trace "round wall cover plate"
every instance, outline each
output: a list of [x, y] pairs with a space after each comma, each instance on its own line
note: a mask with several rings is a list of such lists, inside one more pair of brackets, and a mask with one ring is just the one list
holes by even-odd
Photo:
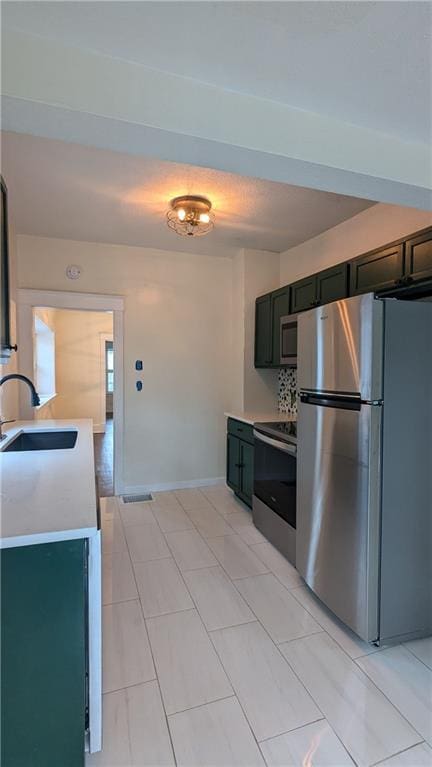
[[82, 270], [80, 266], [76, 265], [69, 265], [66, 269], [66, 276], [70, 279], [75, 280], [79, 278], [81, 274]]

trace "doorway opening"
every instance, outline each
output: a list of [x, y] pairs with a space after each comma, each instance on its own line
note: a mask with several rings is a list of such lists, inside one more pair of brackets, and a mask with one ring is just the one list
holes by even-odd
[[[106, 294], [86, 293], [70, 291], [41, 290], [20, 288], [17, 292], [17, 316], [20, 372], [30, 378], [34, 377], [35, 371], [33, 327], [33, 310], [37, 307], [46, 307], [50, 309], [63, 309], [79, 311], [110, 313], [112, 317], [112, 332], [114, 376], [112, 433], [114, 458], [113, 472], [114, 491], [115, 495], [122, 495], [124, 491], [124, 389], [123, 381], [124, 353], [123, 323], [124, 301], [123, 296]], [[20, 415], [25, 420], [33, 420], [38, 414], [30, 405], [26, 392], [20, 392], [19, 397]], [[101, 419], [106, 418], [106, 402], [101, 408]]]
[[101, 383], [101, 389], [105, 414], [105, 430], [94, 435], [95, 465], [98, 478], [99, 493], [101, 497], [114, 495], [113, 474], [113, 435], [114, 431], [113, 420], [113, 411], [115, 378], [114, 371], [114, 344], [112, 334], [101, 333], [100, 338], [100, 353], [102, 378]]
[[113, 468], [114, 429], [113, 425], [115, 380], [113, 326], [113, 313], [109, 311], [78, 310], [35, 306], [33, 310], [33, 377], [42, 402], [35, 412], [35, 420], [56, 419], [91, 419], [93, 424], [95, 465], [100, 497], [114, 495]]

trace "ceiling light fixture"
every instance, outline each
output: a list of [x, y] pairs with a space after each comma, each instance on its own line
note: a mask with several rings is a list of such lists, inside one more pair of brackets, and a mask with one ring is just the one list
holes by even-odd
[[178, 234], [184, 236], [201, 236], [207, 234], [213, 229], [214, 223], [214, 215], [211, 211], [211, 202], [206, 198], [199, 196], [193, 196], [189, 195], [174, 198], [170, 204], [171, 208], [167, 213], [167, 225]]

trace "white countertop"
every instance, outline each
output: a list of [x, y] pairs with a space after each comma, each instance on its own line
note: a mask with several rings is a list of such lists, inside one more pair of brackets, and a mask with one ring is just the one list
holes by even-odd
[[253, 426], [255, 423], [284, 422], [291, 422], [297, 420], [297, 416], [290, 414], [280, 412], [276, 410], [277, 411], [236, 411], [223, 413], [226, 416], [243, 422]]
[[[97, 531], [97, 520], [92, 420], [42, 420], [16, 423], [3, 432], [8, 436], [0, 444], [0, 548], [34, 544], [93, 536]], [[34, 451], [1, 452], [14, 436], [21, 431], [39, 431], [54, 429], [76, 429], [78, 433], [75, 448]]]

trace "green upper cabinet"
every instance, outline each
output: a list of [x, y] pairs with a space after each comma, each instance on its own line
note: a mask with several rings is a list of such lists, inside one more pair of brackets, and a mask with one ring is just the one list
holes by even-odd
[[380, 291], [390, 289], [400, 284], [404, 273], [404, 244], [401, 243], [396, 245], [382, 249], [376, 250], [357, 258], [350, 262], [350, 295], [356, 295], [372, 291]]
[[272, 365], [276, 367], [280, 367], [280, 322], [281, 318], [289, 314], [290, 310], [290, 289], [288, 285], [276, 291], [272, 292], [271, 297], [272, 332]]
[[316, 299], [318, 304], [325, 304], [348, 297], [348, 263], [343, 263], [320, 272], [316, 277]]
[[[432, 229], [431, 229], [411, 239], [406, 242], [405, 261], [405, 276], [414, 280], [420, 280], [432, 277]], [[408, 279], [408, 282], [412, 280]]]
[[296, 313], [324, 304], [348, 297], [348, 263], [343, 263], [325, 270], [319, 273], [295, 282], [291, 287], [292, 295], [291, 309], [292, 313]]
[[294, 314], [352, 296], [370, 292], [374, 292], [389, 296], [395, 296], [403, 294], [404, 298], [432, 294], [432, 226], [411, 235], [407, 238], [372, 251], [297, 281], [256, 299], [255, 367], [262, 368], [280, 367], [280, 318], [286, 315]]
[[271, 314], [271, 294], [269, 293], [256, 299], [255, 316], [255, 367], [269, 367], [272, 363], [271, 333], [272, 329]]
[[296, 282], [291, 285], [291, 313], [294, 314], [311, 308], [316, 305], [317, 278], [315, 274]]

